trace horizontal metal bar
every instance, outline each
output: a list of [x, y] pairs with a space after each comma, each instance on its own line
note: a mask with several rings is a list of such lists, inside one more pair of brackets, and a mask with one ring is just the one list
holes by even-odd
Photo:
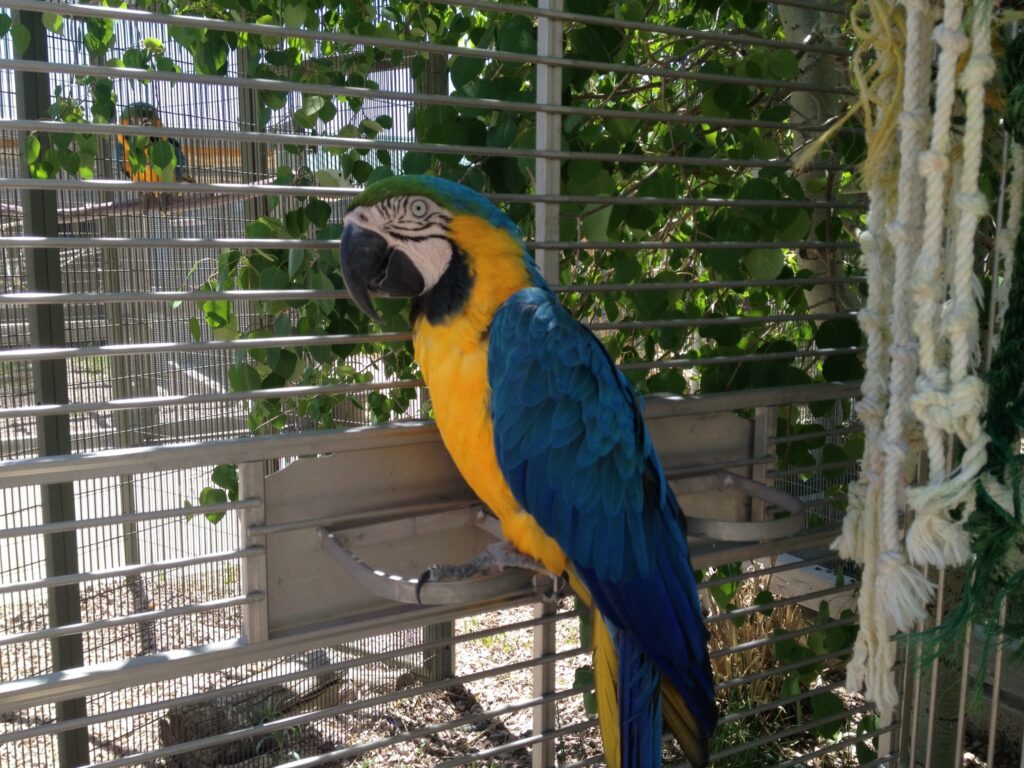
[[850, 5], [842, 3], [833, 4], [813, 2], [815, 0], [777, 0], [775, 5], [791, 6], [824, 13], [846, 16], [850, 11]]
[[[30, 179], [18, 177], [1, 177], [0, 188], [91, 191], [99, 194], [157, 192], [195, 195], [205, 193], [230, 196], [269, 197], [286, 195], [342, 199], [354, 197], [362, 189], [354, 187], [275, 185], [267, 183], [238, 183], [136, 182], [125, 179]], [[867, 203], [859, 193], [843, 200], [753, 199], [705, 197], [673, 197], [554, 194], [499, 193], [487, 196], [495, 202], [528, 204], [540, 202], [595, 205], [693, 207], [714, 208], [863, 210]], [[5, 236], [0, 239], [0, 247], [101, 247], [161, 247], [175, 245], [186, 247], [239, 247], [270, 248], [301, 247], [312, 248], [337, 247], [340, 240], [327, 240], [232, 238], [151, 238], [147, 239], [87, 237], [48, 238], [21, 236]], [[642, 249], [654, 249], [674, 246], [678, 242], [680, 247], [741, 248], [746, 243], [715, 245], [721, 241], [648, 241], [635, 244]], [[545, 241], [532, 243], [537, 247], [592, 248], [615, 249], [623, 244], [614, 242], [594, 243], [578, 241]], [[788, 241], [783, 247], [803, 248], [819, 245], [831, 247], [856, 248], [856, 243], [809, 241]], [[750, 247], [763, 247], [766, 241], [746, 241]]]
[[[54, 4], [60, 6], [59, 14], [72, 17], [121, 19], [141, 23], [209, 29], [278, 37], [283, 36], [316, 41], [329, 41], [347, 45], [361, 45], [415, 52], [474, 56], [502, 61], [532, 63], [553, 61], [563, 66], [562, 58], [517, 54], [489, 49], [476, 49], [372, 36], [293, 28], [282, 29], [278, 26], [196, 16], [152, 13], [127, 8], [84, 6], [67, 3]], [[474, 2], [470, 0], [459, 0], [448, 5], [473, 8], [495, 14], [505, 13], [557, 19], [580, 25], [606, 26], [631, 31], [651, 32], [677, 37], [748, 47], [778, 48], [846, 57], [852, 55], [849, 49], [827, 44], [770, 39], [751, 34], [743, 34], [684, 28], [647, 22], [626, 20], [495, 2]], [[9, 0], [4, 6], [13, 9], [46, 12], [48, 6], [39, 0]], [[587, 67], [607, 68], [607, 62], [586, 62]], [[572, 60], [565, 60], [564, 65], [573, 66]]]
[[805, 433], [772, 437], [767, 441], [771, 445], [781, 445], [804, 442], [820, 439], [826, 439], [832, 437], [846, 436], [863, 433], [863, 426], [848, 426], [845, 427], [827, 430], [815, 431]]
[[[57, 483], [96, 477], [250, 461], [351, 450], [362, 450], [399, 443], [436, 442], [440, 439], [432, 422], [403, 421], [383, 426], [261, 436], [77, 453], [72, 455], [35, 457], [0, 461], [0, 488]], [[685, 414], [707, 413], [853, 397], [859, 392], [859, 385], [844, 383], [821, 383], [699, 395], [648, 399], [645, 414], [647, 418]]]
[[694, 568], [703, 568], [804, 550], [825, 545], [835, 539], [839, 532], [839, 527], [815, 527], [798, 533], [788, 538], [746, 543], [712, 542], [691, 542], [691, 561]]
[[[892, 751], [869, 762], [858, 765], [858, 768], [879, 768], [882, 766], [890, 766], [895, 765], [895, 762], [898, 757], [898, 752]], [[857, 735], [863, 738], [872, 738], [885, 732], [892, 729], [892, 726], [882, 729], [861, 735]], [[772, 768], [789, 768], [784, 764], [776, 766], [772, 766]]]
[[845, 584], [824, 589], [790, 596], [778, 599], [766, 606], [756, 605], [748, 606], [727, 611], [707, 617], [706, 622], [710, 624], [749, 616], [764, 610], [769, 607], [778, 608], [825, 598], [835, 595], [853, 591], [859, 586], [859, 582], [851, 581]]
[[765, 702], [756, 706], [731, 712], [721, 717], [718, 722], [720, 726], [729, 723], [752, 717], [771, 711], [775, 711], [779, 708], [804, 701], [816, 695], [827, 692], [832, 692], [845, 686], [845, 681], [836, 681], [831, 683], [803, 691], [793, 695]]
[[560, 701], [590, 691], [593, 687], [583, 687], [565, 689], [542, 696], [520, 701], [486, 711], [474, 713], [457, 719], [413, 729], [385, 738], [335, 750], [304, 758], [297, 761], [279, 764], [278, 768], [293, 766], [305, 768], [351, 758], [377, 750], [462, 727], [487, 719], [505, 716], [527, 708]]
[[870, 711], [870, 707], [866, 705], [860, 705], [822, 718], [810, 719], [797, 725], [784, 729], [750, 740], [745, 740], [740, 744], [720, 751], [712, 755], [712, 760], [719, 760], [779, 741], [803, 734], [815, 725], [827, 724], [846, 719], [850, 716]]
[[[322, 675], [345, 671], [370, 664], [385, 663], [396, 658], [426, 652], [451, 645], [477, 641], [497, 635], [531, 628], [577, 617], [581, 614], [573, 610], [482, 629], [457, 635], [375, 653], [369, 653], [331, 664], [321, 665], [314, 668], [260, 679], [177, 697], [174, 702], [183, 707], [261, 689], [273, 684], [280, 684]], [[93, 725], [115, 719], [123, 719], [166, 709], [166, 701], [155, 701], [64, 721], [48, 723], [24, 730], [15, 735], [0, 733], [0, 744], [11, 741], [50, 735]], [[39, 685], [45, 690], [45, 683], [40, 681]]]
[[[490, 0], [453, 0], [449, 5], [472, 8], [492, 13], [506, 13], [549, 18], [571, 23], [611, 27], [632, 31], [650, 32], [672, 36], [680, 36], [719, 42], [730, 42], [741, 45], [752, 40], [758, 45], [767, 45], [771, 43], [787, 41], [771, 41], [761, 37], [687, 29], [674, 26], [582, 14], [535, 7], [531, 5], [522, 6]], [[846, 49], [826, 45], [822, 48], [816, 46], [817, 52], [841, 55], [850, 55]], [[802, 2], [811, 3], [811, 0], [787, 0], [791, 3]], [[787, 43], [784, 47], [790, 47], [795, 43]], [[845, 12], [832, 9], [832, 13]]]
[[838, 347], [771, 353], [758, 353], [739, 356], [724, 356], [701, 358], [673, 358], [649, 362], [622, 363], [618, 367], [624, 370], [652, 370], [664, 368], [693, 368], [702, 366], [802, 359], [810, 357], [832, 357], [859, 354], [864, 351], [864, 347]]
[[181, 407], [187, 405], [234, 402], [291, 397], [308, 397], [398, 389], [411, 389], [426, 386], [422, 380], [402, 380], [350, 384], [313, 385], [273, 388], [269, 389], [208, 393], [189, 395], [171, 395], [56, 405], [44, 405], [9, 407], [0, 408], [0, 418], [16, 418], [89, 413], [147, 408]]
[[[538, 597], [531, 590], [530, 594], [514, 595], [484, 605], [412, 607], [406, 606], [387, 606], [373, 613], [326, 624], [300, 634], [283, 636], [253, 644], [239, 637], [195, 647], [182, 648], [119, 661], [107, 662], [0, 683], [0, 697], [7, 711], [16, 711], [46, 705], [53, 702], [111, 693], [117, 690], [276, 659], [320, 647], [457, 618], [478, 613], [483, 609], [511, 608], [535, 604]], [[454, 638], [446, 638], [440, 645], [450, 645]], [[0, 732], [0, 744], [6, 736]], [[399, 648], [399, 655], [408, 651]]]
[[244, 499], [238, 501], [176, 508], [172, 509], [74, 520], [11, 528], [0, 528], [0, 539], [52, 534], [110, 525], [125, 525], [154, 520], [212, 514], [239, 509], [247, 509], [261, 506], [263, 502], [258, 499]]
[[849, 469], [855, 467], [858, 463], [859, 459], [849, 459], [849, 460], [830, 462], [825, 462], [798, 467], [794, 467], [777, 470], [772, 470], [768, 472], [768, 477], [775, 478], [790, 477], [810, 472], [820, 472], [841, 469]]
[[[81, 305], [98, 305], [125, 302], [153, 303], [180, 302], [201, 302], [215, 300], [241, 301], [304, 300], [349, 300], [350, 296], [346, 290], [320, 290], [296, 288], [279, 290], [169, 291], [77, 292], [24, 292], [0, 294], [0, 305], [22, 306], [52, 304]], [[819, 285], [860, 284], [866, 280], [862, 277], [845, 277], [841, 278], [822, 277], [818, 278], [786, 278], [774, 280], [737, 280], [631, 283], [567, 284], [551, 286], [556, 293], [634, 292], [708, 290], [760, 287], [807, 287]]]
[[850, 277], [785, 278], [769, 280], [724, 280], [665, 282], [579, 284], [552, 287], [557, 292], [616, 292], [673, 291], [734, 289], [743, 289], [757, 287], [766, 287], [797, 288], [818, 285], [832, 285], [861, 284], [865, 282], [865, 277], [850, 276]]
[[447, 760], [436, 764], [436, 768], [452, 768], [477, 762], [507, 752], [524, 748], [540, 742], [557, 739], [569, 735], [598, 727], [597, 717], [542, 733], [516, 739], [494, 747], [464, 756]]
[[251, 545], [244, 548], [184, 558], [165, 560], [151, 563], [106, 569], [102, 571], [87, 571], [23, 582], [0, 584], [0, 594], [10, 593], [27, 590], [41, 589], [142, 574], [149, 572], [222, 562], [240, 558], [247, 558], [264, 554], [265, 548], [261, 545]]
[[[412, 340], [412, 332], [381, 332], [373, 334], [332, 334], [312, 336], [279, 336], [193, 342], [159, 342], [71, 347], [24, 347], [0, 350], [0, 362], [24, 362], [46, 360], [75, 359], [100, 356], [115, 357], [134, 355], [154, 355], [187, 352], [233, 352], [237, 350], [402, 343]], [[648, 362], [623, 363], [619, 367], [625, 370], [645, 370], [669, 367], [692, 367], [733, 363], [738, 364], [758, 361], [851, 355], [863, 351], [863, 347], [841, 347], [717, 357], [671, 359]], [[636, 329], [662, 327], [656, 320], [635, 327]], [[711, 324], [731, 324], [727, 322]]]
[[50, 348], [44, 347], [0, 350], [0, 362], [21, 362], [45, 360], [72, 359], [99, 356], [117, 357], [131, 355], [147, 355], [186, 352], [209, 352], [292, 347], [303, 347], [405, 342], [411, 340], [411, 332], [396, 333], [360, 334], [336, 334], [317, 336], [290, 336], [253, 338], [224, 341], [192, 342], [153, 342], [149, 343]]
[[[78, 236], [56, 237], [28, 236], [0, 236], [0, 248], [42, 249], [47, 248], [76, 249], [91, 249], [112, 248], [137, 250], [163, 248], [198, 249], [287, 249], [306, 250], [325, 249], [334, 250], [339, 247], [340, 240], [272, 239], [268, 238], [250, 239], [242, 237], [232, 238], [165, 238], [82, 237]], [[0, 188], [4, 182], [0, 178]], [[145, 186], [158, 186], [154, 183]]]
[[805, 499], [801, 500], [802, 505], [805, 510], [823, 506], [827, 506], [846, 502], [848, 497], [847, 494], [838, 494], [840, 495], [826, 497], [815, 499]]
[[[563, 250], [585, 250], [589, 251], [618, 250], [628, 251], [639, 250], [688, 250], [703, 251], [773, 248], [788, 250], [858, 250], [860, 244], [850, 241], [671, 241], [627, 241], [623, 242], [607, 241], [561, 241], [532, 243], [533, 247]], [[821, 207], [845, 207], [828, 201], [817, 201]], [[737, 200], [729, 202], [741, 203], [745, 201]]]
[[837, 312], [829, 313], [794, 315], [781, 314], [756, 316], [746, 315], [727, 317], [692, 318], [654, 321], [597, 322], [586, 324], [593, 331], [621, 330], [644, 330], [678, 328], [693, 328], [723, 326], [763, 325], [798, 322], [816, 322], [834, 319], [843, 319], [856, 317], [856, 312]]
[[716, 586], [750, 580], [760, 577], [774, 575], [782, 572], [804, 568], [838, 560], [838, 554], [831, 554], [808, 559], [797, 559], [791, 562], [763, 568], [753, 568], [745, 570], [734, 576], [723, 576], [705, 580], [698, 583], [698, 589], [706, 589]]
[[265, 601], [266, 593], [256, 591], [243, 596], [198, 602], [166, 609], [143, 611], [123, 616], [86, 622], [67, 624], [29, 632], [5, 635], [0, 635], [0, 646], [11, 645], [41, 640], [45, 640], [126, 625], [135, 624], [217, 610]]
[[482, 502], [474, 497], [459, 498], [447, 498], [443, 501], [414, 504], [385, 508], [373, 508], [360, 513], [347, 513], [343, 515], [322, 516], [311, 518], [294, 519], [284, 523], [251, 526], [246, 533], [251, 536], [260, 536], [273, 535], [289, 531], [330, 527], [332, 531], [349, 529], [378, 523], [409, 519], [444, 512], [461, 512], [469, 510], [483, 510]]
[[[479, 157], [554, 159], [569, 161], [586, 160], [625, 164], [663, 165], [700, 168], [743, 168], [754, 169], [775, 168], [788, 169], [794, 166], [789, 158], [767, 159], [641, 154], [563, 150], [545, 150], [531, 148], [444, 144], [397, 139], [347, 137], [280, 132], [265, 133], [261, 132], [212, 129], [122, 125], [118, 124], [72, 123], [44, 120], [0, 120], [0, 131], [38, 132], [67, 134], [84, 133], [109, 136], [128, 135], [150, 138], [180, 139], [186, 129], [188, 141], [229, 141], [233, 143], [281, 146], [291, 145], [364, 150], [381, 150]], [[822, 161], [808, 164], [805, 170], [849, 171], [856, 170], [854, 165]], [[26, 184], [41, 180], [24, 179]], [[297, 193], [283, 191], [283, 195]], [[100, 6], [75, 6], [96, 8]]]
[[850, 654], [850, 650], [844, 650], [839, 652], [822, 654], [787, 664], [778, 666], [739, 678], [715, 683], [716, 692], [737, 687], [781, 674], [785, 674], [832, 660], [841, 660]]
[[[775, 764], [770, 768], [802, 768], [807, 765], [807, 761], [835, 752], [844, 750], [853, 745], [864, 742], [875, 737], [895, 731], [899, 726], [897, 722], [869, 731], [849, 736], [800, 756]], [[884, 758], [880, 758], [861, 767], [868, 768], [879, 765], [887, 764], [898, 755], [894, 753]]]
[[[720, 658], [753, 650], [773, 645], [778, 642], [797, 638], [823, 630], [858, 624], [859, 619], [855, 616], [850, 616], [845, 618], [832, 620], [822, 624], [813, 624], [802, 628], [781, 633], [775, 633], [769, 636], [726, 648], [717, 649], [710, 652], [710, 658]], [[761, 606], [763, 610], [771, 610], [777, 606], [774, 602]]]
[[583, 760], [567, 764], [562, 764], [560, 768], [587, 768], [605, 763], [605, 757], [603, 753], [600, 754], [594, 755]]
[[532, 102], [519, 102], [400, 91], [235, 76], [231, 77], [119, 67], [9, 59], [0, 59], [0, 71], [62, 74], [78, 78], [88, 77], [195, 84], [208, 86], [377, 100], [394, 100], [429, 105], [453, 106], [500, 111], [548, 113], [598, 118], [695, 125], [707, 125], [714, 128], [752, 128], [809, 133], [823, 132], [831, 128], [830, 124], [807, 124], [740, 118], [709, 117], [677, 112], [632, 111]]
[[[530, 65], [544, 65], [568, 69], [595, 69], [627, 75], [718, 84], [746, 85], [763, 89], [782, 89], [788, 92], [813, 92], [852, 96], [852, 89], [797, 80], [782, 80], [705, 72], [683, 67], [646, 66], [604, 61], [597, 61], [484, 48], [474, 48], [377, 36], [304, 29], [300, 27], [283, 30], [279, 26], [226, 19], [141, 12], [124, 9], [118, 16], [130, 18], [134, 23], [164, 24], [278, 37], [282, 36], [354, 46], [364, 46], [409, 52], [472, 58]], [[44, 12], [47, 6], [38, 0], [11, 0], [7, 7]], [[61, 4], [63, 8], [69, 9], [67, 15], [76, 16], [81, 5]], [[119, 9], [110, 9], [113, 13], [87, 15], [111, 18]], [[839, 49], [845, 57], [850, 55], [849, 50]]]
[[512, 663], [455, 678], [450, 678], [369, 698], [325, 708], [312, 712], [302, 713], [266, 721], [260, 724], [200, 738], [181, 744], [176, 744], [101, 763], [95, 764], [95, 768], [117, 768], [229, 743], [242, 739], [251, 738], [293, 728], [328, 717], [332, 717], [352, 711], [407, 698], [434, 690], [450, 687], [454, 682], [466, 683], [531, 668], [540, 664], [551, 663], [576, 657], [587, 651], [574, 649], [540, 657]]

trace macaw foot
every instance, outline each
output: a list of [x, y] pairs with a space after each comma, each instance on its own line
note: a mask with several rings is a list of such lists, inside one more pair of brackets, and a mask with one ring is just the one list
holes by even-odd
[[508, 541], [498, 541], [487, 546], [479, 555], [469, 562], [457, 564], [436, 564], [427, 569], [418, 579], [415, 598], [420, 602], [420, 592], [424, 584], [430, 581], [456, 581], [510, 568], [518, 568], [534, 571], [551, 579], [552, 583], [551, 591], [544, 594], [544, 600], [556, 600], [560, 596], [566, 582], [562, 576], [552, 574], [538, 561], [518, 551]]

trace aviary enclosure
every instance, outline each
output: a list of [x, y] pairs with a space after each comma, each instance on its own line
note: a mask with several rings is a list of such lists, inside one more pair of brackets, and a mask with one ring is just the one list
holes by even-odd
[[[492, 521], [455, 472], [430, 422], [431, 404], [411, 357], [406, 309], [383, 302], [384, 327], [370, 325], [351, 303], [339, 275], [338, 240], [348, 199], [370, 182], [398, 172], [445, 175], [486, 193], [522, 228], [562, 302], [593, 329], [647, 401], [645, 417], [690, 526], [709, 626], [721, 719], [713, 744], [713, 766], [1024, 766], [1017, 584], [1019, 569], [1019, 396], [987, 401], [1000, 426], [1000, 470], [983, 440], [982, 380], [1003, 369], [991, 391], [1013, 392], [1014, 335], [1023, 297], [1010, 285], [1024, 164], [1014, 140], [1021, 55], [1012, 4], [801, 0], [656, 3], [596, 0], [373, 2], [367, 0], [85, 3], [3, 0], [0, 15], [0, 764], [14, 766], [601, 766], [587, 616], [571, 597], [544, 599], [550, 586], [516, 570], [409, 603], [408, 587], [426, 564], [469, 557], [496, 536]], [[916, 518], [877, 485], [891, 471], [913, 487]], [[887, 640], [897, 618], [909, 634], [943, 624], [942, 644]], [[939, 555], [902, 583], [928, 535], [940, 536]], [[961, 517], [1001, 521], [988, 541]], [[674, 740], [665, 740], [666, 765], [686, 764]], [[844, 547], [845, 564], [829, 547], [845, 529]], [[900, 402], [926, 393], [918, 411]]]

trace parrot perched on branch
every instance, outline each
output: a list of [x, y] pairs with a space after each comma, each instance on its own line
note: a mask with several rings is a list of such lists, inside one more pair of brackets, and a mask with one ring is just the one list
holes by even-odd
[[596, 337], [571, 317], [545, 283], [515, 224], [481, 195], [455, 182], [424, 176], [400, 176], [378, 181], [356, 196], [346, 217], [341, 243], [341, 269], [351, 297], [366, 315], [379, 320], [369, 295], [410, 298], [414, 353], [429, 388], [441, 439], [467, 482], [498, 518], [508, 543], [553, 573], [567, 577], [577, 594], [594, 609], [594, 660], [599, 719], [608, 763], [613, 768], [656, 768], [661, 765], [663, 720], [677, 737], [693, 766], [707, 765], [709, 737], [718, 721], [705, 627], [685, 535], [685, 521], [650, 442], [637, 396]]
[[[172, 137], [164, 139], [149, 137], [117, 135], [117, 157], [125, 176], [135, 182], [158, 182], [163, 181], [192, 182], [193, 178], [189, 175], [187, 159], [179, 141]], [[125, 107], [120, 117], [120, 125], [138, 125], [162, 127], [162, 121], [156, 107], [146, 102], [135, 102]], [[158, 200], [162, 208], [166, 208], [170, 200], [170, 195], [166, 193], [155, 195], [146, 192], [143, 197], [144, 208], [148, 209], [153, 198]]]

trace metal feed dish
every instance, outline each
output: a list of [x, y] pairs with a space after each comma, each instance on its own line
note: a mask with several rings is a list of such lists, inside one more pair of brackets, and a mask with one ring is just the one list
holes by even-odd
[[[725, 470], [720, 470], [714, 473], [670, 480], [670, 485], [675, 492], [687, 517], [687, 534], [721, 542], [772, 541], [792, 536], [804, 529], [803, 503], [797, 497], [761, 483]], [[762, 520], [730, 521], [708, 518], [687, 513], [687, 494], [708, 493], [729, 493], [753, 499], [758, 499], [782, 511], [781, 515]]]
[[[355, 632], [452, 615], [515, 595], [523, 597], [551, 589], [535, 572], [515, 569], [457, 581], [425, 583], [416, 606], [417, 579], [432, 565], [468, 563], [502, 537], [494, 519], [480, 513], [481, 505], [452, 462], [434, 426], [426, 423], [401, 422], [385, 426], [362, 428], [339, 434], [327, 453], [300, 459], [266, 476], [255, 473], [248, 475], [243, 495], [264, 500], [263, 508], [250, 515], [246, 543], [254, 555], [242, 565], [247, 592], [266, 592], [267, 600], [244, 611], [247, 640], [254, 642], [340, 626]], [[689, 522], [696, 546], [786, 538], [804, 526], [798, 500], [766, 485], [767, 470], [774, 462], [766, 436], [767, 413], [752, 421], [730, 412], [739, 401], [731, 394], [694, 398], [646, 397], [645, 423]]]
[[373, 594], [385, 599], [408, 604], [437, 605], [475, 604], [518, 592], [531, 591], [537, 584], [538, 572], [515, 568], [453, 581], [425, 581], [417, 592], [420, 576], [435, 564], [455, 564], [472, 560], [489, 545], [501, 541], [500, 534], [488, 521], [493, 520], [481, 511], [466, 509], [422, 516], [396, 523], [380, 523], [333, 532], [323, 527], [315, 529], [321, 545], [351, 578]]

